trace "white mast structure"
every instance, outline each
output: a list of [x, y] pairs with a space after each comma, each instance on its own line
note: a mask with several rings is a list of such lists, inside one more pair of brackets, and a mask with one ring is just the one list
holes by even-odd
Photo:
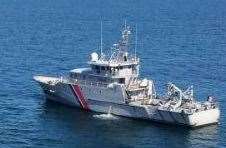
[[137, 23], [136, 25], [135, 38], [135, 52], [134, 50], [135, 54], [135, 59], [136, 61], [136, 57], [137, 45]]
[[101, 22], [101, 33], [100, 46], [100, 60], [102, 58], [103, 52], [103, 46], [102, 33], [102, 19]]

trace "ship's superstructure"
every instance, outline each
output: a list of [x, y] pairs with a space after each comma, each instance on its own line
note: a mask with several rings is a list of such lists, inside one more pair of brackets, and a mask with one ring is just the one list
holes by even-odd
[[112, 114], [117, 115], [135, 118], [146, 119], [160, 122], [186, 125], [191, 126], [198, 126], [210, 124], [218, 122], [220, 113], [218, 106], [211, 96], [205, 103], [198, 102], [194, 99], [193, 92], [193, 88], [189, 87], [187, 90], [183, 91], [171, 83], [168, 84], [167, 91], [167, 95], [164, 97], [157, 97], [153, 81], [146, 79], [141, 79], [139, 76], [139, 71], [140, 61], [136, 54], [129, 54], [129, 44], [131, 32], [130, 28], [125, 25], [121, 40], [111, 48], [112, 53], [109, 55], [103, 54], [102, 49], [99, 55], [95, 52], [90, 55], [87, 68], [80, 68], [71, 70], [68, 76], [59, 78], [55, 77], [38, 76], [34, 76], [34, 78], [42, 87], [47, 97], [52, 100], [64, 103], [69, 105], [81, 107], [82, 109], [97, 112], [108, 113], [110, 108]]

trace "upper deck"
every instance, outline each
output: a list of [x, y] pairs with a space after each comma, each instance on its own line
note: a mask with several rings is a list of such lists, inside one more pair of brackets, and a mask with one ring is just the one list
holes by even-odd
[[109, 59], [103, 58], [101, 58], [97, 60], [94, 60], [88, 61], [88, 64], [92, 65], [105, 66], [113, 67], [124, 66], [135, 65], [139, 65], [140, 59], [134, 56], [127, 57], [129, 56], [127, 55], [123, 56], [125, 57], [118, 58], [120, 57], [116, 58]]
[[134, 54], [129, 54], [129, 41], [131, 33], [130, 28], [126, 25], [124, 29], [122, 32], [122, 38], [117, 42], [119, 43], [112, 45], [114, 46], [109, 49], [111, 50], [110, 55], [104, 54], [101, 49], [100, 55], [99, 54], [95, 52], [90, 55], [90, 59], [88, 63], [90, 67], [89, 69], [78, 69], [71, 71], [72, 77], [76, 78], [79, 74], [81, 79], [95, 79], [96, 81], [100, 81], [117, 82], [127, 84], [131, 78], [138, 77], [139, 75], [139, 67], [140, 59], [136, 57], [136, 53]]

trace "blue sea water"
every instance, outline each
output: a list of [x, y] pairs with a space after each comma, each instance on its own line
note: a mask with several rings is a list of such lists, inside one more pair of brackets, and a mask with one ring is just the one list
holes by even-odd
[[[225, 115], [226, 93], [226, 0], [195, 0], [191, 1], [181, 0], [82, 0], [0, 0], [0, 7], [0, 106], [0, 147], [103, 147], [177, 147], [181, 148], [200, 147], [226, 147], [226, 119]], [[137, 52], [141, 59], [141, 76], [153, 79], [158, 93], [163, 94], [166, 88], [165, 84], [170, 81], [183, 88], [190, 85], [194, 85], [195, 95], [199, 101], [204, 101], [207, 95], [213, 95], [218, 99], [221, 110], [221, 117], [220, 124], [196, 129], [189, 129], [182, 127], [165, 125], [144, 121], [140, 121], [117, 117], [118, 118], [103, 119], [93, 113], [86, 113], [74, 108], [47, 101], [38, 85], [32, 80], [32, 76], [38, 74], [59, 76], [74, 68], [85, 65], [91, 51], [99, 49], [100, 31], [100, 20], [103, 20], [103, 39], [105, 52], [110, 45], [116, 42], [120, 35], [120, 31], [125, 19], [133, 29], [137, 23], [138, 33], [138, 39]]]

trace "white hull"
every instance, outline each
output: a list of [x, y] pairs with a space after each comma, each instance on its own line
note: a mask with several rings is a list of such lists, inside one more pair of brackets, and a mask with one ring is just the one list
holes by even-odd
[[[157, 106], [151, 105], [134, 105], [122, 103], [115, 103], [114, 101], [115, 97], [123, 97], [119, 99], [123, 99], [124, 93], [118, 90], [114, 93], [110, 93], [110, 91], [115, 91], [110, 88], [105, 90], [99, 93], [99, 91], [104, 88], [99, 88], [96, 86], [88, 86], [90, 87], [80, 85], [81, 90], [84, 96], [83, 101], [78, 99], [73, 92], [73, 88], [70, 87], [70, 84], [62, 83], [58, 83], [53, 85], [46, 83], [46, 80], [40, 79], [35, 78], [39, 83], [43, 89], [48, 99], [66, 104], [73, 106], [79, 107], [86, 110], [97, 112], [106, 113], [110, 113], [115, 115], [133, 118], [150, 120], [164, 123], [177, 124], [184, 125], [193, 127], [202, 126], [210, 124], [217, 123], [219, 119], [220, 113], [218, 108], [206, 110], [191, 114], [180, 113], [171, 111], [159, 110]], [[105, 101], [104, 97], [112, 98], [113, 102]], [[58, 79], [56, 78], [45, 77], [51, 79]], [[81, 104], [84, 100], [86, 103]]]

